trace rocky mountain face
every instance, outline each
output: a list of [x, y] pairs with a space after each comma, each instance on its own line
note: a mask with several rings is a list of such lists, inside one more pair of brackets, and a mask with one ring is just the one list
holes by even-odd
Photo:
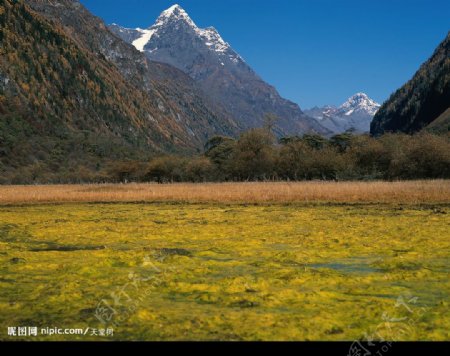
[[[27, 4], [36, 12], [51, 22], [62, 27], [65, 34], [84, 50], [111, 64], [118, 70], [123, 80], [148, 97], [146, 101], [155, 108], [149, 120], [154, 122], [158, 126], [162, 136], [160, 140], [165, 142], [164, 150], [191, 150], [202, 149], [205, 142], [214, 135], [235, 135], [239, 132], [240, 128], [224, 108], [208, 99], [204, 94], [202, 89], [185, 73], [169, 65], [150, 61], [144, 55], [109, 31], [103, 21], [93, 15], [77, 1], [69, 0], [52, 1], [48, 0], [27, 0]], [[136, 96], [135, 101], [141, 100]]]
[[370, 126], [374, 116], [381, 106], [363, 93], [357, 93], [348, 99], [345, 103], [338, 107], [328, 106], [321, 108], [316, 107], [312, 109], [305, 111], [306, 114], [316, 119], [320, 124], [336, 134], [342, 133], [351, 130], [357, 133], [368, 133], [370, 130]]
[[160, 15], [155, 24], [146, 29], [127, 29], [114, 24], [108, 28], [119, 37], [131, 44], [151, 60], [169, 64], [185, 72], [203, 88], [213, 102], [221, 104], [235, 119], [244, 129], [262, 126], [265, 113], [274, 113], [280, 118], [275, 129], [280, 136], [300, 134], [308, 132], [327, 133], [325, 129], [313, 119], [305, 115], [298, 105], [282, 98], [274, 88], [263, 81], [228, 43], [224, 41], [216, 29], [212, 27], [204, 29], [197, 27], [187, 13], [178, 5], [174, 5]]
[[411, 80], [391, 96], [389, 100], [383, 105], [376, 115], [372, 123], [371, 132], [374, 135], [381, 135], [386, 132], [396, 132], [413, 133], [428, 127], [433, 130], [449, 132], [450, 126], [450, 32], [446, 38], [438, 47], [430, 59], [425, 63], [421, 67]]

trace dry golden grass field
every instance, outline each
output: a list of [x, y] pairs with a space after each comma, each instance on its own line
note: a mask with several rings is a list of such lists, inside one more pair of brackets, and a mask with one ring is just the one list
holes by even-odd
[[176, 202], [199, 203], [269, 203], [316, 202], [357, 203], [398, 203], [402, 204], [431, 203], [445, 203], [450, 202], [450, 181], [446, 180], [430, 181], [386, 182], [341, 182], [263, 183], [184, 184], [170, 184], [166, 185], [150, 184], [104, 185], [61, 185], [39, 186], [0, 186], [0, 204], [25, 204], [48, 203], [87, 202]]

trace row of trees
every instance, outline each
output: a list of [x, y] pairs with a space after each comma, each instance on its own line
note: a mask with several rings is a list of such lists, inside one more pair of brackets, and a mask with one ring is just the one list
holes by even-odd
[[413, 136], [402, 134], [387, 134], [376, 139], [366, 135], [358, 136], [348, 133], [335, 136], [330, 139], [314, 135], [287, 138], [277, 141], [268, 129], [254, 129], [245, 133], [237, 140], [225, 137], [215, 137], [206, 144], [204, 154], [194, 157], [166, 156], [157, 157], [147, 162], [117, 162], [110, 164], [106, 171], [106, 177], [115, 182], [143, 181], [164, 183], [175, 182], [251, 181], [282, 180], [300, 181], [305, 180], [393, 180], [450, 178], [450, 136], [435, 135], [424, 132]]
[[[196, 156], [184, 156], [170, 155], [158, 156], [151, 159], [138, 157], [134, 160], [126, 160], [110, 151], [104, 159], [97, 159], [95, 154], [89, 159], [76, 159], [78, 145], [74, 147], [74, 156], [67, 157], [66, 164], [61, 166], [57, 146], [48, 148], [56, 158], [49, 159], [44, 152], [35, 154], [43, 158], [31, 164], [23, 164], [19, 162], [16, 169], [11, 170], [0, 161], [0, 184], [98, 183], [109, 182], [115, 183], [126, 182], [156, 182], [160, 183], [183, 182], [258, 181], [281, 180], [297, 181], [308, 180], [397, 180], [450, 178], [450, 135], [436, 135], [424, 132], [412, 136], [403, 134], [387, 134], [376, 139], [367, 135], [357, 136], [350, 133], [335, 136], [329, 139], [314, 135], [287, 138], [277, 141], [268, 129], [255, 129], [245, 133], [237, 140], [225, 137], [215, 137], [206, 144], [204, 153]], [[22, 152], [14, 152], [15, 156], [23, 156]]]

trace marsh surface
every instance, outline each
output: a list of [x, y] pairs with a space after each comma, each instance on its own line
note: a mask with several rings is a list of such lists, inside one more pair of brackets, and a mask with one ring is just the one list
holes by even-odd
[[[408, 340], [448, 340], [450, 327], [449, 307], [450, 206], [433, 207], [378, 205], [369, 206], [347, 205], [265, 205], [257, 206], [206, 204], [65, 204], [0, 207], [0, 339], [8, 339], [7, 326], [25, 326], [75, 328], [114, 328], [113, 340], [355, 340], [376, 333], [389, 339]], [[109, 340], [100, 336], [41, 336], [32, 340]]]

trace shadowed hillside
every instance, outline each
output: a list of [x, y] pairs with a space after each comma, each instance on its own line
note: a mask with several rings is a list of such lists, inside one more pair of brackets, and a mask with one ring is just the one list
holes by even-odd
[[[449, 127], [449, 121], [441, 117], [444, 112], [450, 108], [450, 32], [446, 38], [439, 46], [433, 55], [419, 70], [412, 79], [394, 94], [391, 97], [381, 108], [376, 115], [372, 123], [371, 130], [372, 134], [376, 135], [380, 135], [386, 132], [397, 132], [414, 133], [432, 124], [435, 131], [448, 131]], [[437, 123], [433, 122], [439, 118], [441, 120]]]

